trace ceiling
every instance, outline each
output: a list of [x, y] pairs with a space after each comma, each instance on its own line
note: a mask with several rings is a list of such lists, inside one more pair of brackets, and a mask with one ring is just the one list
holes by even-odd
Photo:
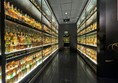
[[[54, 12], [57, 19], [59, 23], [59, 24], [72, 23], [76, 23], [78, 18], [79, 18], [80, 15], [83, 8], [88, 0], [48, 0], [49, 3], [51, 7]], [[67, 18], [70, 18], [70, 21], [69, 22], [65, 22], [62, 20]]]

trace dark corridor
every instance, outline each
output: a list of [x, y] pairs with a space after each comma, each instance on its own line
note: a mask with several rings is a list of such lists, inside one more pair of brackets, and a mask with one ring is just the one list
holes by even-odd
[[77, 57], [77, 52], [74, 51], [69, 48], [65, 48], [57, 54], [51, 62], [41, 74], [35, 81], [35, 83], [97, 83], [96, 81], [96, 77], [88, 66], [78, 55]]

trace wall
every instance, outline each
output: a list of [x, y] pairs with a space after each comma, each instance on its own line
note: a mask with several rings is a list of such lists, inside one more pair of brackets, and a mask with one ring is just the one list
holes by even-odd
[[[111, 0], [106, 0], [106, 46], [108, 49], [107, 48], [106, 53], [106, 57], [111, 60], [111, 62], [107, 64], [110, 64], [110, 69], [111, 69], [110, 73], [112, 71], [113, 72], [113, 76], [116, 76], [114, 75], [118, 76], [117, 73], [118, 75], [118, 66], [115, 65], [118, 65], [118, 46], [116, 47], [117, 46], [113, 46], [115, 49], [110, 48], [113, 47], [111, 45], [115, 44], [113, 43], [118, 43], [118, 36], [117, 38], [118, 34], [118, 26], [117, 13], [117, 9], [118, 11], [117, 6], [117, 0], [112, 0], [112, 3]], [[108, 47], [110, 44], [110, 47], [108, 48]]]
[[75, 48], [76, 50], [77, 44], [77, 25], [75, 24], [60, 24], [59, 27], [59, 48], [62, 48], [64, 43], [63, 44], [63, 39], [64, 31], [68, 31], [70, 35], [70, 47]]
[[117, 67], [118, 63], [118, 45], [113, 45], [114, 43], [118, 43], [118, 27], [117, 12], [118, 8], [117, 10], [117, 0], [99, 0], [98, 7], [100, 8], [98, 8], [100, 20], [99, 18], [99, 31], [98, 36], [100, 40], [100, 53], [98, 53], [98, 76], [109, 77], [118, 77], [118, 65]]

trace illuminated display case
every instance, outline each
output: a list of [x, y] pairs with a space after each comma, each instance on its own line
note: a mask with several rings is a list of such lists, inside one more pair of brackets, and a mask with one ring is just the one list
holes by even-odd
[[2, 37], [1, 39], [2, 35], [2, 29], [1, 31], [2, 27], [2, 23], [1, 20], [2, 22], [1, 17], [2, 19], [1, 10], [1, 0], [0, 1], [0, 83], [2, 83], [2, 55], [1, 51], [2, 47], [1, 48], [2, 40], [1, 42]]
[[[1, 29], [0, 30], [0, 83], [2, 83], [2, 73], [1, 60], [1, 56], [2, 58], [1, 51]], [[1, 25], [0, 23], [0, 29], [1, 27]], [[0, 17], [1, 19], [1, 14]]]
[[[53, 55], [58, 49], [58, 23], [53, 14], [51, 10], [49, 5], [46, 0], [4, 0], [3, 5], [4, 3], [4, 13], [3, 17], [4, 23], [2, 23], [6, 25], [2, 26], [5, 28], [2, 28], [0, 24], [0, 29], [2, 29], [4, 36], [0, 36], [0, 58], [4, 60], [0, 60], [0, 79], [0, 83], [17, 83], [21, 82], [22, 83], [27, 82], [34, 76], [41, 70], [42, 66], [42, 64], [46, 64], [50, 57], [53, 57]], [[1, 53], [1, 41], [2, 39], [6, 41], [3, 41], [2, 45], [4, 49], [3, 53]], [[32, 7], [28, 8], [30, 4], [30, 6]], [[1, 10], [0, 12], [0, 17], [1, 15]], [[1, 61], [5, 61], [2, 63], [1, 63]], [[1, 4], [1, 0], [0, 1], [0, 6]], [[4, 65], [2, 67], [1, 64]], [[1, 35], [1, 33], [0, 31], [0, 35]], [[4, 79], [1, 78], [4, 77]], [[3, 58], [1, 57], [4, 56]], [[42, 4], [42, 8], [41, 6]], [[2, 69], [3, 67], [3, 71]]]
[[42, 10], [43, 10], [45, 14], [43, 14], [47, 16], [45, 17], [47, 17], [50, 22], [52, 18], [52, 13], [50, 8], [49, 5], [48, 3], [47, 5], [47, 0], [42, 0]]
[[86, 5], [77, 23], [77, 44], [78, 42], [77, 47], [78, 51], [80, 52], [82, 56], [87, 58], [94, 66], [95, 67], [94, 69], [96, 72], [97, 58], [97, 0], [89, 0]]

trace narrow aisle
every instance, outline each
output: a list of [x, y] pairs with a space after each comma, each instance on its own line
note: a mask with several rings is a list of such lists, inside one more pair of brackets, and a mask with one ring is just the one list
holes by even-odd
[[82, 59], [78, 56], [77, 57], [77, 53], [74, 51], [68, 48], [64, 48], [64, 50], [60, 51], [54, 58], [48, 66], [35, 81], [35, 83], [96, 83], [96, 79], [94, 73], [93, 75], [91, 71]]

